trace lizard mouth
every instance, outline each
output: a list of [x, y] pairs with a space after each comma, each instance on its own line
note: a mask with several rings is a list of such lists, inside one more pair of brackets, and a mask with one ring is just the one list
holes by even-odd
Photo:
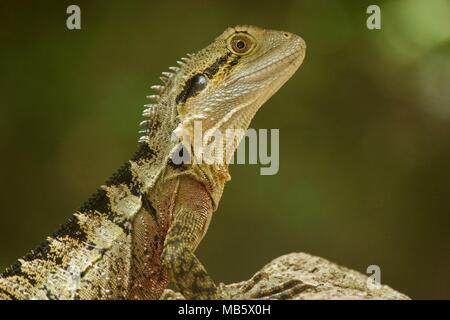
[[[253, 92], [257, 92], [257, 94], [251, 94], [245, 103], [240, 103], [234, 108], [221, 118], [223, 119], [216, 125], [216, 128], [221, 128], [227, 123], [234, 121], [233, 127], [240, 128], [248, 128], [249, 123], [258, 108], [284, 84], [295, 72], [300, 66], [304, 60], [306, 47], [304, 41], [298, 36], [297, 44], [290, 47], [286, 50], [282, 51], [285, 54], [277, 59], [267, 59], [268, 63], [255, 69], [248, 73], [236, 78], [232, 83], [257, 83]], [[266, 52], [266, 56], [274, 53], [270, 50], [276, 50], [277, 46]], [[249, 94], [251, 91], [247, 91]]]
[[[273, 75], [277, 75], [276, 77], [290, 76], [295, 72], [302, 63], [304, 59], [306, 46], [304, 41], [299, 37], [295, 45], [291, 46], [280, 58], [271, 61], [248, 73], [242, 75], [235, 79], [235, 81], [244, 81], [251, 78], [252, 79], [256, 78], [263, 79], [267, 76]], [[278, 49], [275, 47], [265, 53], [265, 55], [273, 54], [273, 50]]]

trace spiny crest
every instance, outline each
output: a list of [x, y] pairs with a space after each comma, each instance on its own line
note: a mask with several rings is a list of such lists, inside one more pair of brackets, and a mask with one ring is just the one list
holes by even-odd
[[163, 84], [156, 85], [152, 85], [151, 88], [154, 92], [154, 94], [148, 95], [147, 98], [151, 100], [152, 103], [144, 105], [143, 117], [146, 119], [140, 123], [140, 132], [139, 130], [140, 137], [138, 141], [140, 143], [148, 143], [150, 131], [158, 114], [158, 108], [164, 107], [161, 103], [162, 98], [166, 94], [167, 90], [172, 83], [174, 78], [179, 74], [195, 54], [187, 54], [187, 57], [183, 57], [176, 62], [178, 66], [173, 66], [169, 67], [170, 71], [166, 72], [162, 72], [160, 78]]

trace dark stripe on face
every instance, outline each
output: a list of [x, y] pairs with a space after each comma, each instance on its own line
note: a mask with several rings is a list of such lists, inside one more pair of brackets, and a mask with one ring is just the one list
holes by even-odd
[[203, 74], [204, 74], [210, 79], [212, 79], [215, 74], [219, 71], [221, 66], [222, 66], [227, 62], [229, 57], [231, 56], [231, 52], [218, 59], [209, 67], [204, 70]]
[[230, 63], [230, 66], [234, 66], [237, 65], [241, 57], [240, 56], [236, 56]]
[[196, 95], [199, 92], [205, 88], [207, 84], [207, 80], [205, 76], [202, 74], [196, 74], [187, 81], [182, 92], [177, 96], [176, 100], [176, 104], [183, 103], [189, 98]]
[[176, 104], [184, 103], [191, 97], [195, 96], [202, 90], [206, 87], [206, 77], [211, 80], [217, 74], [221, 67], [223, 67], [228, 61], [232, 55], [231, 51], [225, 55], [217, 59], [212, 65], [208, 67], [201, 73], [196, 74], [187, 81], [181, 93], [177, 96], [176, 100]]

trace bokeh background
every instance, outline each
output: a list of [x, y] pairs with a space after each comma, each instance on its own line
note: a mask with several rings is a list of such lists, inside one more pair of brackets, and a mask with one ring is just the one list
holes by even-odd
[[[297, 33], [308, 42], [307, 58], [298, 73], [263, 107], [254, 120], [253, 128], [280, 128], [280, 172], [274, 176], [260, 176], [257, 164], [231, 167], [232, 180], [226, 187], [224, 197], [198, 254], [215, 280], [229, 282], [246, 279], [272, 259], [288, 252], [302, 251], [317, 255], [362, 272], [372, 263], [381, 266], [382, 281], [414, 298], [450, 299], [450, 0], [421, 1], [409, 0], [376, 1], [382, 10], [382, 31], [369, 31], [366, 27], [366, 9], [373, 1], [168, 1], [142, 1], [1, 1], [0, 11], [0, 267], [5, 267], [39, 243], [69, 217], [135, 150], [142, 107], [151, 84], [157, 84], [160, 73], [186, 53], [202, 48], [227, 27], [237, 24], [250, 24]], [[82, 10], [82, 31], [68, 31], [65, 26], [67, 5], [77, 3]]]

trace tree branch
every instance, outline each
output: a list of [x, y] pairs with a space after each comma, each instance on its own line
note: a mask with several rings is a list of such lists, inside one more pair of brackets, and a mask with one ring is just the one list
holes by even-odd
[[[259, 298], [262, 292], [264, 297], [270, 292], [269, 298], [274, 299], [358, 299], [411, 299], [405, 295], [396, 291], [385, 285], [377, 285], [367, 276], [360, 273], [338, 265], [322, 258], [303, 253], [292, 253], [277, 258], [265, 266], [250, 279], [242, 282], [226, 285], [227, 290], [231, 293], [232, 298], [244, 297], [249, 298]], [[183, 295], [166, 289], [162, 299], [183, 299]]]

